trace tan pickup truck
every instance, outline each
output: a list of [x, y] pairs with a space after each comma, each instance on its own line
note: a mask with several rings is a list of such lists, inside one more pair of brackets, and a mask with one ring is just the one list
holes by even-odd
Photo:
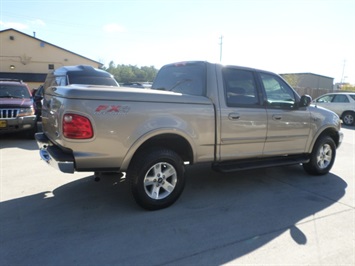
[[311, 99], [308, 95], [300, 97], [281, 77], [271, 72], [236, 66], [227, 66], [197, 61], [166, 64], [158, 73], [151, 89], [96, 86], [54, 86], [46, 88], [42, 110], [43, 133], [36, 134], [41, 156], [47, 163], [66, 173], [89, 171], [98, 173], [111, 172], [125, 172], [135, 200], [141, 207], [152, 210], [168, 207], [178, 199], [182, 192], [185, 184], [184, 169], [189, 164], [210, 162], [214, 170], [226, 172], [254, 168], [296, 164], [302, 164], [307, 173], [321, 175], [329, 172], [334, 162], [337, 148], [341, 144], [343, 136], [339, 117], [334, 113], [320, 107], [310, 106]]

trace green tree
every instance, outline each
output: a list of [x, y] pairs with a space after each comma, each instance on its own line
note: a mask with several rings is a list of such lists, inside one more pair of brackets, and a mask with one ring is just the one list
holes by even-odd
[[292, 86], [294, 88], [298, 86], [299, 80], [299, 76], [292, 74], [282, 74], [282, 77], [286, 80], [288, 84]]
[[139, 67], [132, 65], [116, 65], [112, 60], [107, 67], [108, 68], [104, 67], [102, 68], [112, 74], [119, 83], [136, 82], [152, 82], [157, 74], [158, 70], [153, 66], [148, 67], [148, 66]]
[[135, 77], [135, 74], [132, 67], [130, 66], [126, 66], [122, 65], [119, 67], [120, 71], [120, 76], [118, 80], [118, 81], [123, 83], [130, 82], [134, 81]]
[[145, 73], [146, 75], [145, 80], [146, 78], [146, 81], [152, 82], [155, 78], [157, 74], [158, 70], [153, 66], [148, 67], [146, 66], [145, 66], [141, 68]]
[[341, 90], [344, 91], [346, 91], [355, 92], [355, 85], [347, 84], [345, 84], [341, 86]]

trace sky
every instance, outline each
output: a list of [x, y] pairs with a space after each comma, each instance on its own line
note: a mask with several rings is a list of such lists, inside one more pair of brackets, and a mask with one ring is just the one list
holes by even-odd
[[27, 34], [47, 42], [102, 63], [106, 66], [112, 61], [117, 65], [155, 66], [158, 70], [164, 64], [188, 60], [203, 60], [225, 64], [244, 66], [267, 70], [277, 73], [313, 73], [334, 78], [334, 82], [347, 82], [355, 85], [355, 0], [139, 0], [0, 0], [0, 30], [13, 28]]

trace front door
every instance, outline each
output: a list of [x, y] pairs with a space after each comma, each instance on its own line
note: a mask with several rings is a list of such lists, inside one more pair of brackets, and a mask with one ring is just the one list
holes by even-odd
[[305, 152], [306, 143], [309, 137], [310, 129], [310, 113], [307, 107], [298, 108], [296, 94], [279, 76], [269, 73], [260, 72], [260, 76], [266, 95], [267, 118], [268, 122], [267, 132], [267, 136], [263, 153], [265, 155], [271, 155], [280, 156], [288, 154], [295, 154]]

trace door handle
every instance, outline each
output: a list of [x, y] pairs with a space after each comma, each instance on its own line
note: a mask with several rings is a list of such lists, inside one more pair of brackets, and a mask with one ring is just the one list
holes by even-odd
[[241, 117], [240, 116], [238, 113], [231, 113], [228, 115], [228, 119], [231, 120], [237, 120]]
[[274, 120], [281, 120], [282, 119], [282, 115], [273, 115], [272, 118]]

